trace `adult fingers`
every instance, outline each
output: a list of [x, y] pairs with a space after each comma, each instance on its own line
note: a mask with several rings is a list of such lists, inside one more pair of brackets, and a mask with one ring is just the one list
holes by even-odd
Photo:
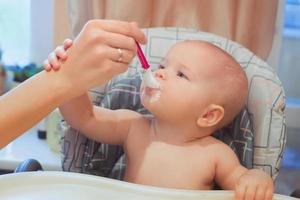
[[111, 63], [108, 65], [112, 67], [109, 69], [110, 73], [108, 74], [111, 74], [111, 79], [114, 76], [127, 71], [128, 69], [128, 64], [122, 63], [123, 62], [118, 62], [110, 60], [109, 62]]
[[119, 48], [115, 48], [109, 47], [107, 50], [107, 52], [109, 59], [115, 62], [120, 62], [128, 65], [132, 60], [134, 58], [135, 54], [133, 51], [128, 50]]
[[134, 52], [138, 51], [137, 50], [137, 46], [135, 40], [132, 38], [121, 34], [108, 32], [106, 31], [104, 31], [100, 33], [102, 34], [101, 39], [104, 40], [107, 45], [112, 47], [125, 49], [130, 50]]
[[137, 24], [137, 23], [134, 22], [130, 23], [122, 21], [112, 20], [108, 20], [94, 19], [96, 20], [91, 20], [85, 25], [88, 26], [95, 26], [100, 28], [106, 31], [116, 33], [125, 35], [131, 37], [135, 40], [143, 44], [145, 44], [147, 41], [145, 34], [140, 30]]
[[139, 27], [137, 22], [130, 22], [130, 24], [133, 28], [133, 30], [139, 30], [141, 33], [140, 38], [141, 36], [140, 40], [135, 40], [143, 44], [146, 44], [147, 42], [147, 37], [144, 33], [144, 31], [143, 33]]

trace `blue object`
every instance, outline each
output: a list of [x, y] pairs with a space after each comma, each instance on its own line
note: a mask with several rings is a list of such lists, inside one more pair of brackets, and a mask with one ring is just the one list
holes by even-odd
[[288, 147], [286, 147], [283, 158], [282, 163], [282, 167], [286, 168], [299, 169], [300, 169], [300, 152], [292, 148]]

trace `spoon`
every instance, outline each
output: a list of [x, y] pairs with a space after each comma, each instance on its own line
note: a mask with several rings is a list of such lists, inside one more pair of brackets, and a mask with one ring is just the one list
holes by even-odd
[[146, 59], [138, 42], [136, 42], [137, 46], [137, 54], [140, 61], [143, 69], [144, 69], [143, 78], [143, 79], [145, 86], [152, 88], [159, 88], [160, 86], [158, 82], [154, 77], [150, 69], [150, 66]]

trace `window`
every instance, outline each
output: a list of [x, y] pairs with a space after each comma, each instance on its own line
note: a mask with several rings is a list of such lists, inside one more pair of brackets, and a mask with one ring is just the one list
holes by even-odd
[[6, 64], [9, 65], [13, 64], [17, 64], [21, 65], [28, 64], [30, 59], [30, 28], [31, 30], [30, 23], [30, 0], [1, 0], [0, 3], [0, 48], [2, 49], [3, 53], [2, 61]]
[[288, 0], [285, 9], [285, 15], [284, 32], [284, 36], [289, 37], [296, 37], [300, 38], [300, 0]]
[[286, 0], [285, 11], [284, 27], [280, 57], [278, 74], [283, 84], [287, 98], [287, 102], [300, 105], [300, 92], [299, 88], [300, 82], [299, 76], [300, 72], [300, 56], [299, 58], [300, 52], [300, 0]]

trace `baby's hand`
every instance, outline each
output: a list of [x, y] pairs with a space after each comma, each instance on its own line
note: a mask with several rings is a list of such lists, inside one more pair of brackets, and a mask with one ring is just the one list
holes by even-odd
[[67, 55], [66, 51], [72, 46], [73, 42], [71, 39], [66, 39], [63, 44], [62, 46], [58, 46], [55, 50], [48, 55], [48, 60], [47, 58], [44, 62], [44, 67], [46, 71], [51, 71], [51, 69], [57, 70], [61, 67], [60, 66], [59, 60], [65, 60], [67, 59]]
[[261, 170], [255, 169], [251, 169], [240, 177], [236, 187], [235, 194], [236, 200], [271, 200], [273, 196], [274, 188], [273, 181], [271, 177]]

